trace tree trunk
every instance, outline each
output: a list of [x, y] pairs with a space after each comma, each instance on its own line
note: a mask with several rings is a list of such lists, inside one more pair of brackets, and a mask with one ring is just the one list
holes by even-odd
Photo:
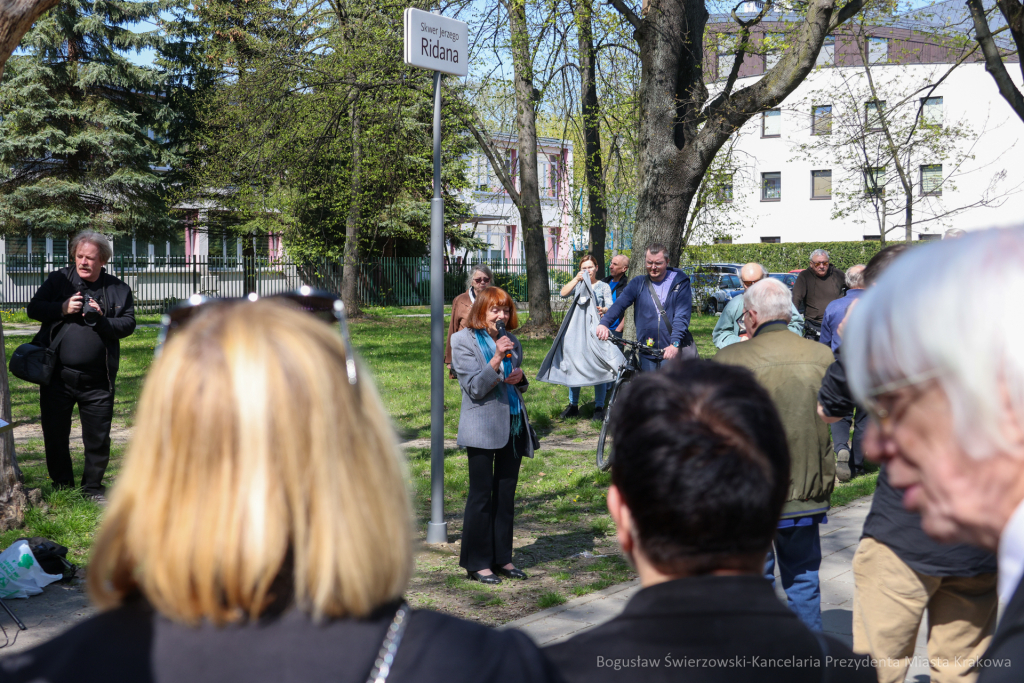
[[517, 106], [519, 187], [521, 225], [524, 241], [531, 334], [549, 334], [555, 332], [551, 310], [549, 280], [537, 168], [536, 104], [538, 95], [535, 91], [533, 80], [533, 57], [526, 16], [525, 0], [511, 0], [508, 4], [514, 68], [514, 83]]
[[604, 255], [607, 226], [606, 193], [601, 150], [600, 125], [600, 113], [595, 71], [596, 55], [592, 30], [593, 0], [581, 0], [575, 11], [579, 41], [579, 53], [581, 80], [581, 94], [583, 129], [585, 144], [585, 178], [587, 187], [589, 210], [589, 231], [590, 253], [596, 261], [599, 278], [606, 273]]
[[[652, 0], [644, 17], [639, 17], [621, 0], [611, 0], [611, 4], [635, 27], [642, 65], [642, 77], [639, 94], [640, 112], [639, 192], [633, 254], [642, 254], [647, 245], [659, 241], [667, 246], [670, 265], [678, 265], [688, 210], [704, 176], [719, 149], [756, 113], [775, 107], [793, 91], [813, 68], [825, 36], [858, 12], [864, 0], [851, 0], [839, 11], [834, 0], [810, 0], [806, 7], [806, 18], [795, 32], [793, 46], [783, 54], [778, 64], [756, 82], [732, 93], [747, 41], [739, 40], [733, 70], [723, 90], [710, 100], [703, 79], [704, 38], [708, 13], [703, 3], [690, 0]], [[630, 276], [643, 272], [643, 258], [632, 258]]]
[[5, 63], [17, 47], [25, 33], [29, 30], [36, 19], [44, 12], [58, 4], [58, 0], [0, 0], [0, 77], [2, 77]]
[[[24, 517], [29, 504], [21, 470], [17, 462], [13, 431], [8, 430], [0, 435], [0, 532], [21, 527], [24, 522]], [[0, 418], [9, 423], [12, 419], [9, 380], [7, 367], [4, 363], [0, 373]], [[0, 348], [3, 348], [4, 338], [2, 323], [0, 323]]]
[[352, 195], [346, 222], [346, 236], [344, 248], [341, 294], [349, 316], [358, 315], [360, 302], [358, 292], [359, 270], [359, 226], [361, 214], [361, 133], [358, 94], [352, 100], [352, 149], [350, 186]]

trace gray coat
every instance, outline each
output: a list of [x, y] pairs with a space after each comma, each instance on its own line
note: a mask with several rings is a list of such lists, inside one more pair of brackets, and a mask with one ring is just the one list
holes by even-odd
[[[488, 449], [500, 449], [508, 443], [510, 429], [510, 412], [507, 392], [495, 390], [504, 387], [502, 372], [496, 372], [490, 365], [478, 343], [473, 328], [465, 328], [451, 336], [452, 358], [452, 367], [456, 372], [462, 392], [462, 400], [457, 439], [458, 446]], [[521, 344], [514, 335], [508, 334], [514, 344], [511, 361], [512, 367], [517, 368], [521, 366], [523, 355]], [[527, 456], [533, 458], [533, 450], [531, 440], [527, 434], [523, 441], [527, 444]], [[516, 389], [522, 400], [522, 392], [528, 385], [525, 376]], [[524, 401], [523, 410], [526, 418]]]

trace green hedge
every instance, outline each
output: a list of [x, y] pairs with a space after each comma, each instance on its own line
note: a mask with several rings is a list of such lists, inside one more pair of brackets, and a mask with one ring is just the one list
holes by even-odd
[[[791, 270], [807, 268], [809, 264], [809, 255], [813, 250], [821, 248], [829, 252], [833, 264], [843, 270], [858, 263], [864, 264], [879, 251], [881, 244], [877, 241], [854, 242], [717, 244], [684, 248], [681, 261], [692, 263], [736, 263], [759, 262], [771, 272], [787, 272]], [[610, 262], [611, 252], [606, 250], [606, 263]], [[620, 253], [630, 256], [630, 250], [621, 250]]]

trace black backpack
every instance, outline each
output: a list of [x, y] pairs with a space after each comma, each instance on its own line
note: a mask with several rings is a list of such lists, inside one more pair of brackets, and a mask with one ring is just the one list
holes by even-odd
[[65, 581], [74, 577], [77, 567], [67, 560], [68, 548], [44, 537], [33, 537], [16, 539], [27, 541], [33, 554], [41, 569], [48, 574], [61, 575]]

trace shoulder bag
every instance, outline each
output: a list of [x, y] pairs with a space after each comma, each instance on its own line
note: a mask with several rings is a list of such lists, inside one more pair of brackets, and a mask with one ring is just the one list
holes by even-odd
[[38, 346], [30, 343], [23, 344], [16, 348], [10, 360], [9, 367], [11, 374], [25, 381], [43, 386], [49, 385], [56, 365], [57, 355], [62, 340], [69, 328], [66, 323], [61, 326], [60, 331], [47, 347]]
[[[699, 358], [695, 342], [691, 334], [688, 329], [684, 334], [680, 346], [680, 352], [678, 358], [682, 360], [695, 359]], [[657, 294], [650, 276], [646, 276], [646, 280], [649, 291], [654, 303], [666, 325], [669, 335], [672, 336], [672, 326], [671, 321]]]

